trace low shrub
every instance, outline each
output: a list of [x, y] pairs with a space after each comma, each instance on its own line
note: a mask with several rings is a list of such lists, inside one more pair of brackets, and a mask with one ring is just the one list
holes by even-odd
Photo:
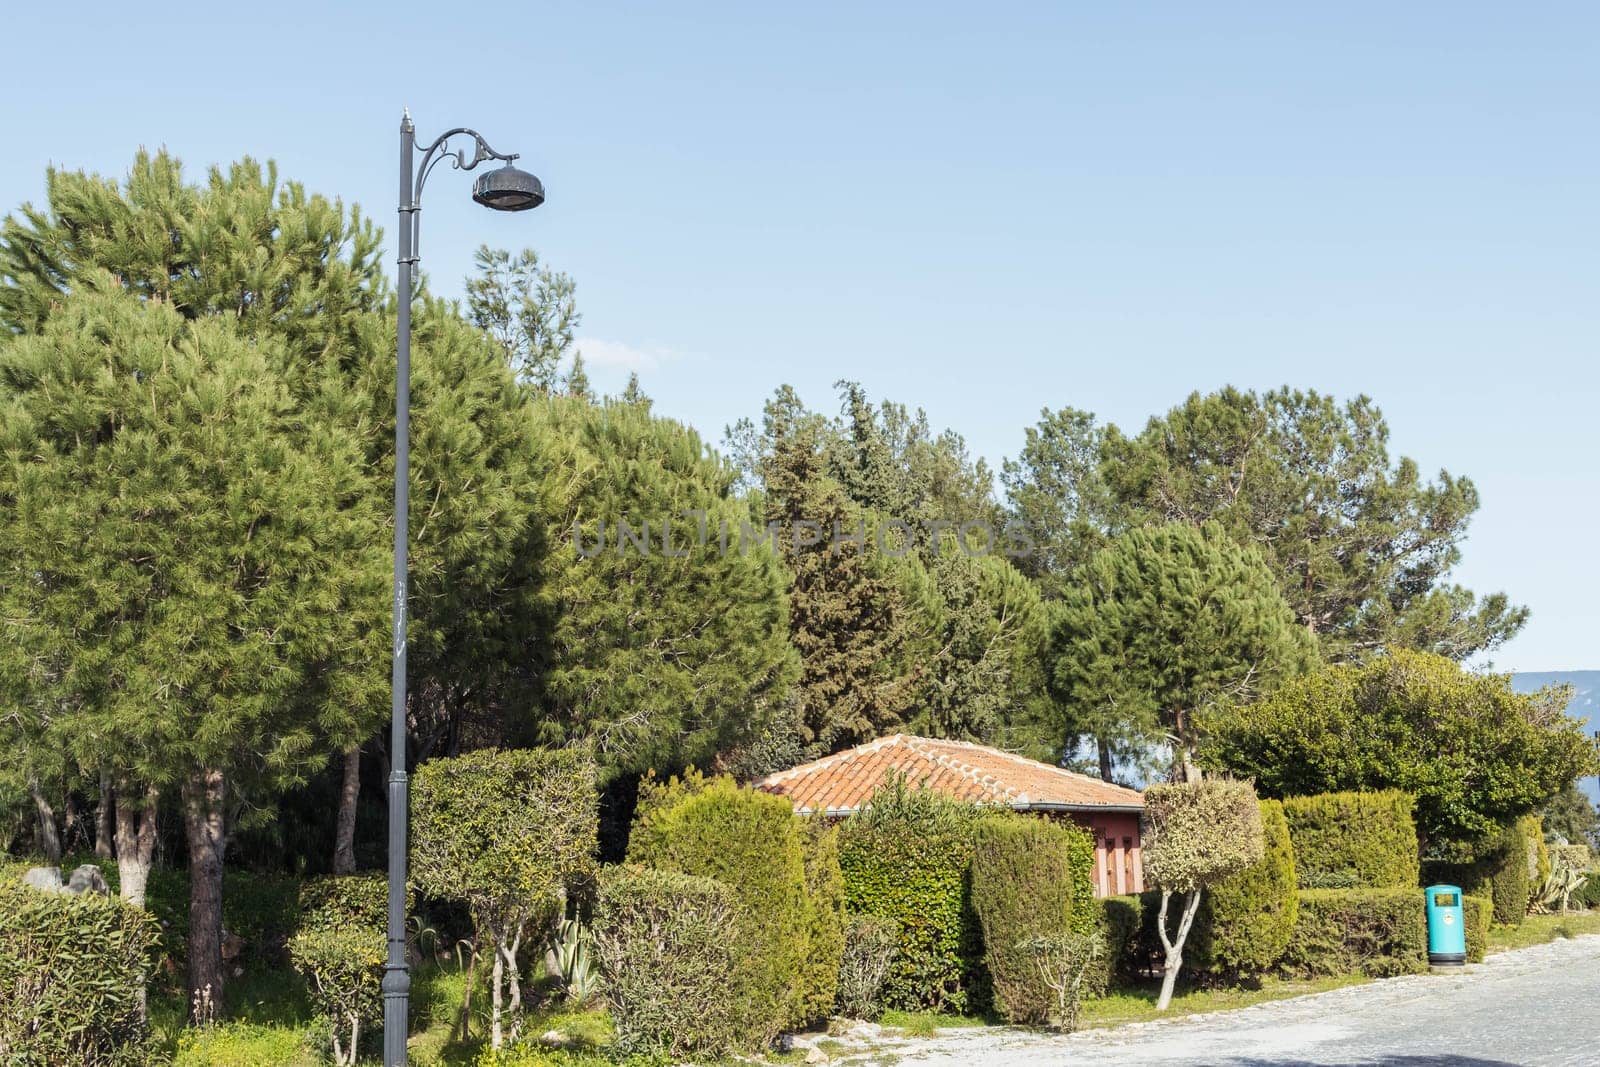
[[1142, 957], [1140, 936], [1145, 914], [1144, 898], [1136, 895], [1103, 898], [1098, 901], [1098, 930], [1104, 949], [1092, 966], [1085, 980], [1085, 995], [1092, 997], [1104, 995], [1114, 986], [1131, 986], [1141, 978], [1150, 961]]
[[737, 980], [738, 903], [732, 889], [712, 879], [630, 865], [605, 869], [601, 874], [595, 919], [595, 949], [616, 1031], [618, 1050], [624, 1053], [663, 1053], [679, 1059], [699, 1054], [720, 1055], [749, 1044], [741, 1007], [730, 993]]
[[561, 1061], [555, 1058], [548, 1049], [526, 1042], [519, 1042], [496, 1051], [491, 1046], [484, 1046], [473, 1063], [473, 1067], [562, 1067]]
[[214, 1067], [225, 1063], [229, 1067], [316, 1067], [323, 1062], [313, 1039], [304, 1031], [237, 1022], [230, 1022], [198, 1029], [186, 1029], [179, 1034], [173, 1067]]
[[[1093, 840], [1082, 828], [1049, 820], [1008, 814], [987, 817], [976, 826], [971, 876], [971, 902], [982, 930], [995, 1007], [1010, 1023], [1044, 1024], [1057, 1007], [1058, 992], [1041, 980], [1042, 966], [1078, 957], [1063, 940], [1076, 929], [1085, 937], [1095, 934], [1092, 886]], [[1078, 973], [1072, 982], [1074, 999], [1083, 976]]]
[[1427, 935], [1423, 896], [1419, 889], [1304, 890], [1300, 894], [1298, 916], [1293, 935], [1281, 961], [1282, 968], [1291, 975], [1302, 977], [1361, 975], [1383, 977], [1421, 972], [1427, 968]]
[[1552, 871], [1552, 857], [1544, 838], [1543, 817], [1535, 812], [1518, 818], [1517, 825], [1523, 834], [1527, 849], [1530, 887], [1535, 891], [1549, 879]]
[[0, 885], [0, 1062], [19, 1067], [53, 1067], [62, 1063], [93, 1067], [142, 1064], [148, 1057], [148, 1031], [143, 1009], [146, 986], [159, 936], [156, 924], [146, 912], [94, 894], [75, 896], [43, 892], [19, 885]]
[[1276, 964], [1289, 943], [1299, 911], [1295, 853], [1282, 804], [1272, 800], [1260, 801], [1266, 853], [1260, 862], [1215, 884], [1207, 894], [1195, 927], [1205, 929], [1195, 946], [1194, 968], [1237, 976], [1264, 973]]
[[840, 862], [844, 874], [847, 910], [894, 920], [900, 940], [883, 992], [884, 1007], [909, 1011], [981, 1012], [989, 1003], [980, 928], [967, 894], [975, 827], [984, 810], [929, 790], [910, 788], [902, 779], [893, 778], [875, 793], [866, 809], [844, 820], [840, 828]]
[[806, 895], [805, 953], [801, 960], [797, 1006], [792, 1022], [801, 1025], [825, 1019], [831, 1014], [836, 1000], [844, 940], [844, 882], [839, 860], [838, 829], [820, 818], [801, 822]]
[[1288, 798], [1282, 802], [1294, 852], [1298, 883], [1301, 888], [1410, 888], [1420, 885], [1418, 839], [1413, 816], [1414, 797], [1397, 789], [1378, 792], [1347, 792]]
[[1086, 995], [1085, 980], [1105, 949], [1097, 933], [1081, 934], [1069, 932], [1052, 936], [1026, 938], [1016, 946], [1017, 954], [1031, 963], [1035, 971], [1035, 979], [1050, 995], [1043, 1021], [1055, 1029], [1069, 1033], [1076, 1029], [1081, 1004]]
[[806, 947], [808, 907], [801, 827], [787, 798], [738, 787], [730, 777], [719, 777], [673, 804], [650, 807], [630, 833], [629, 862], [714, 879], [729, 887], [737, 902], [736, 981], [729, 991], [742, 1020], [742, 1034], [747, 1045], [764, 1046], [792, 1021], [801, 1000], [801, 967]]
[[287, 943], [293, 966], [306, 978], [315, 1006], [327, 1023], [331, 1048], [335, 1064], [354, 1064], [363, 1027], [382, 1020], [381, 980], [386, 959], [387, 881], [380, 875], [353, 875], [312, 879], [300, 891], [301, 928]]
[[836, 1006], [839, 1014], [847, 1018], [874, 1020], [882, 1014], [881, 992], [896, 956], [899, 937], [895, 920], [872, 915], [847, 915], [843, 928], [843, 943], [837, 982]]
[[1466, 941], [1467, 962], [1472, 963], [1482, 962], [1486, 955], [1488, 938], [1493, 912], [1493, 902], [1490, 898], [1474, 895], [1464, 895], [1462, 899], [1464, 914]]
[[1585, 882], [1573, 899], [1574, 905], [1585, 908], [1600, 908], [1600, 872], [1591, 871], [1587, 875]]

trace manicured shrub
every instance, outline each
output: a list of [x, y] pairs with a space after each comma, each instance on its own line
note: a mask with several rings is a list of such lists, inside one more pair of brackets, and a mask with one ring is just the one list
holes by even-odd
[[363, 1028], [382, 1020], [381, 980], [386, 959], [387, 879], [380, 875], [352, 875], [311, 879], [299, 891], [300, 928], [287, 944], [294, 967], [304, 976], [319, 1014], [326, 1020], [334, 1063], [342, 1065], [355, 1063]]
[[1600, 908], [1600, 872], [1591, 871], [1587, 874], [1585, 882], [1574, 897], [1574, 905], [1591, 909]]
[[799, 1025], [826, 1019], [831, 1014], [836, 998], [844, 940], [844, 882], [839, 860], [838, 829], [820, 818], [801, 821], [806, 891], [807, 919], [805, 933], [805, 951], [801, 962], [798, 1006], [792, 1021]]
[[1099, 914], [1098, 929], [1104, 949], [1085, 980], [1085, 994], [1092, 997], [1103, 995], [1115, 985], [1134, 985], [1141, 977], [1148, 958], [1140, 955], [1140, 935], [1145, 913], [1145, 899], [1137, 894], [1104, 898], [1097, 901]]
[[1482, 962], [1486, 954], [1488, 937], [1493, 911], [1493, 902], [1490, 898], [1472, 895], [1464, 895], [1462, 899], [1464, 912], [1466, 940], [1467, 962], [1472, 963]]
[[1425, 971], [1427, 938], [1423, 893], [1417, 888], [1397, 889], [1301, 890], [1296, 927], [1280, 964], [1287, 973], [1300, 977], [1355, 975], [1384, 977]]
[[423, 893], [468, 905], [480, 942], [493, 948], [491, 1044], [498, 1049], [506, 1040], [502, 1023], [503, 989], [509, 985], [513, 1040], [517, 1032], [521, 1003], [519, 952], [530, 927], [540, 923], [554, 925], [568, 884], [592, 878], [598, 841], [598, 797], [593, 756], [579, 749], [554, 750], [476, 751], [458, 758], [429, 760], [419, 767], [414, 778], [411, 867], [414, 883]]
[[713, 878], [729, 887], [737, 903], [736, 981], [729, 993], [736, 1005], [745, 1042], [753, 1047], [766, 1044], [794, 1019], [801, 997], [801, 966], [806, 946], [808, 908], [801, 828], [789, 799], [738, 787], [731, 778], [719, 777], [668, 806], [651, 806], [631, 830], [628, 860], [660, 869]]
[[898, 951], [883, 990], [884, 1007], [915, 1011], [980, 1012], [988, 1003], [980, 929], [967, 895], [975, 826], [984, 811], [932, 791], [912, 788], [896, 777], [880, 787], [865, 810], [845, 819], [840, 828], [840, 862], [844, 874], [847, 910], [895, 920], [899, 938]]
[[607, 868], [601, 873], [595, 919], [595, 947], [616, 1032], [620, 1053], [662, 1053], [675, 1060], [698, 1055], [720, 1056], [749, 1044], [741, 1005], [730, 993], [738, 980], [738, 905], [732, 889], [712, 879], [631, 865]]
[[1260, 801], [1265, 853], [1261, 861], [1216, 883], [1209, 891], [1201, 922], [1206, 934], [1203, 953], [1197, 953], [1196, 965], [1215, 972], [1239, 976], [1267, 972], [1282, 955], [1293, 932], [1298, 910], [1298, 897], [1295, 854], [1282, 805], [1275, 800]]
[[882, 1011], [881, 994], [897, 952], [898, 942], [898, 927], [894, 920], [873, 915], [858, 914], [846, 916], [843, 931], [843, 946], [837, 983], [836, 1003], [839, 1014], [847, 1018], [871, 1020], [878, 1018]]
[[[1260, 807], [1251, 783], [1221, 778], [1151, 786], [1145, 793], [1146, 832], [1144, 850], [1145, 873], [1161, 894], [1155, 928], [1162, 944], [1164, 976], [1156, 1010], [1168, 1008], [1182, 962], [1184, 946], [1206, 889], [1262, 860], [1265, 849]], [[1166, 929], [1170, 898], [1176, 893], [1185, 897], [1175, 936]]]
[[0, 1062], [21, 1067], [132, 1065], [145, 1063], [149, 1054], [143, 1001], [159, 930], [149, 913], [94, 894], [74, 896], [43, 892], [19, 884], [0, 886]]
[[1490, 892], [1493, 901], [1495, 922], [1505, 925], [1520, 925], [1525, 919], [1533, 890], [1532, 877], [1537, 865], [1528, 861], [1532, 846], [1525, 826], [1519, 821], [1506, 828], [1499, 837], [1482, 848], [1480, 861], [1489, 873]]
[[1420, 877], [1418, 840], [1413, 815], [1414, 800], [1409, 794], [1396, 790], [1376, 792], [1347, 792], [1288, 798], [1282, 802], [1294, 850], [1298, 883], [1301, 888], [1406, 888], [1418, 886]]
[[[1012, 1024], [1043, 1024], [1058, 1007], [1058, 992], [1041, 979], [1041, 967], [1078, 959], [1082, 954], [1086, 967], [1090, 957], [1062, 940], [1076, 928], [1086, 928], [1081, 937], [1097, 933], [1092, 899], [1092, 839], [1087, 832], [1074, 825], [1008, 814], [989, 816], [976, 826], [971, 877], [971, 903], [981, 925], [995, 1008]], [[1081, 974], [1072, 981], [1075, 997]], [[1041, 942], [1026, 949], [1023, 942]]]

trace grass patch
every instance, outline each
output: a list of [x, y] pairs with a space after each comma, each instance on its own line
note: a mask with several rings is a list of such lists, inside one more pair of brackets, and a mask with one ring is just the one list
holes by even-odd
[[1082, 1007], [1080, 1029], [1109, 1027], [1129, 1023], [1235, 1009], [1270, 1001], [1323, 992], [1372, 981], [1362, 976], [1334, 976], [1308, 980], [1264, 978], [1257, 987], [1224, 987], [1184, 990], [1176, 993], [1167, 1012], [1157, 1012], [1155, 1006], [1159, 993], [1159, 983], [1155, 981], [1139, 988], [1113, 991], [1103, 998], [1086, 1001]]
[[898, 1032], [900, 1036], [922, 1038], [933, 1036], [939, 1029], [976, 1027], [993, 1024], [996, 1020], [934, 1012], [909, 1012], [892, 1010], [884, 1013], [879, 1021], [884, 1028]]
[[1550, 941], [1600, 933], [1600, 910], [1570, 912], [1566, 914], [1530, 915], [1518, 926], [1491, 926], [1486, 951], [1493, 953], [1542, 944]]

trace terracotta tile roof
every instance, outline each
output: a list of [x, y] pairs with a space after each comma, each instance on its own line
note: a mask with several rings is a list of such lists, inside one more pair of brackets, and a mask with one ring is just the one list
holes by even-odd
[[934, 789], [963, 800], [1027, 810], [1142, 810], [1143, 801], [1141, 792], [978, 744], [895, 734], [755, 781], [754, 788], [790, 797], [800, 813], [846, 814], [860, 809], [893, 769], [902, 772], [911, 785]]

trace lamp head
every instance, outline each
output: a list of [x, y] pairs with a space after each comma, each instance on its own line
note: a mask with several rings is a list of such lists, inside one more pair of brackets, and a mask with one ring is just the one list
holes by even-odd
[[535, 208], [544, 202], [545, 196], [542, 184], [537, 177], [513, 166], [509, 162], [503, 167], [485, 172], [478, 177], [474, 186], [473, 199], [480, 204], [499, 211], [521, 211]]

